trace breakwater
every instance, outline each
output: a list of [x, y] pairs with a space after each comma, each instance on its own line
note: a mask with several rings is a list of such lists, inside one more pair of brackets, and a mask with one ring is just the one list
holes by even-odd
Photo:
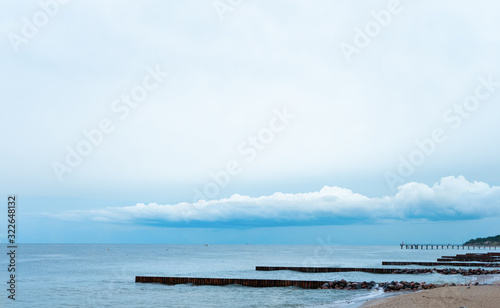
[[[369, 282], [364, 281], [362, 282], [348, 282], [344, 280], [336, 280], [324, 284], [321, 289], [351, 290], [370, 289], [376, 288], [377, 289], [382, 288], [384, 292], [407, 291], [417, 291], [427, 289], [432, 289], [441, 287], [454, 286], [458, 285], [454, 283], [448, 284], [435, 284], [423, 282], [418, 282], [396, 281], [380, 283], [377, 283], [373, 281]], [[467, 285], [465, 284], [457, 284], [460, 285]], [[475, 285], [479, 285], [476, 282]]]
[[223, 278], [204, 278], [182, 277], [162, 277], [140, 276], [135, 276], [135, 283], [157, 283], [169, 285], [183, 284], [204, 285], [225, 286], [234, 284], [252, 287], [297, 287], [307, 289], [314, 289], [321, 288], [325, 283], [325, 281], [314, 281], [292, 280], [281, 280], [259, 279], [245, 279]]
[[378, 268], [350, 268], [328, 267], [279, 267], [261, 266], [257, 266], [255, 271], [275, 271], [288, 270], [293, 271], [314, 273], [335, 272], [364, 272], [380, 274], [389, 274], [398, 269]]
[[496, 263], [474, 262], [476, 263], [468, 262], [426, 262], [404, 261], [384, 261], [383, 260], [382, 265], [392, 265], [401, 266], [408, 265], [431, 266], [453, 266], [476, 267], [500, 267], [500, 263]]
[[453, 275], [458, 274], [463, 276], [478, 275], [487, 275], [500, 274], [500, 270], [494, 269], [495, 270], [475, 269], [460, 269], [450, 268], [446, 269], [426, 268], [412, 269], [404, 268], [406, 269], [384, 268], [350, 268], [328, 267], [279, 267], [261, 266], [257, 266], [255, 271], [277, 271], [286, 270], [310, 273], [340, 272], [362, 272], [378, 274], [406, 274], [415, 275], [433, 273], [437, 273], [447, 275]]
[[[399, 265], [397, 266], [406, 265], [433, 266], [453, 266], [476, 267], [500, 267], [500, 253], [488, 252], [490, 253], [478, 253], [458, 254], [454, 256], [443, 256], [437, 259], [437, 262], [426, 262], [404, 261], [383, 261], [381, 265]], [[465, 262], [470, 261], [472, 262]]]
[[415, 282], [397, 281], [377, 283], [373, 281], [369, 282], [353, 282], [344, 280], [326, 281], [283, 280], [253, 279], [212, 278], [175, 277], [165, 277], [135, 276], [135, 283], [157, 283], [169, 285], [183, 284], [204, 285], [226, 286], [234, 284], [252, 287], [297, 287], [307, 289], [325, 289], [348, 290], [375, 289], [382, 289], [386, 292], [403, 291], [416, 291], [426, 289], [433, 289], [439, 287], [454, 286], [457, 284], [428, 284], [424, 282]]
[[455, 256], [441, 256], [443, 257], [437, 259], [437, 261], [441, 262], [460, 261], [468, 261], [489, 262], [493, 263], [496, 262], [500, 262], [500, 253], [484, 253], [480, 254], [476, 253], [470, 253], [466, 254], [458, 254]]
[[[353, 282], [344, 280], [326, 281], [304, 280], [247, 279], [231, 278], [207, 278], [185, 277], [170, 277], [136, 276], [135, 283], [156, 283], [170, 285], [182, 284], [205, 285], [221, 286], [234, 285], [239, 285], [251, 287], [296, 287], [306, 289], [335, 289], [350, 290], [371, 289], [375, 288], [382, 289], [386, 292], [390, 292], [403, 290], [408, 291], [413, 291], [439, 287], [445, 287], [449, 284], [426, 284], [425, 282], [403, 281], [382, 282], [378, 283], [373, 281]], [[256, 271], [272, 271], [289, 270], [309, 273], [344, 272], [362, 272], [378, 274], [402, 274], [415, 275], [431, 273], [437, 273], [445, 275], [455, 275], [472, 276], [500, 274], [500, 269], [492, 269], [490, 270], [478, 268], [460, 269], [452, 268], [420, 268], [416, 269], [406, 268], [358, 268], [351, 267], [347, 268], [337, 267], [299, 267], [277, 266], [256, 266]], [[467, 254], [452, 256], [443, 256], [438, 260], [442, 259], [447, 261], [430, 262], [394, 261], [383, 261], [381, 265], [407, 265], [440, 266], [447, 265], [473, 267], [500, 267], [500, 262], [478, 262], [481, 261], [497, 261], [500, 256], [500, 253], [490, 253], [486, 254]], [[465, 260], [477, 262], [460, 262]], [[448, 286], [456, 285], [452, 283]]]

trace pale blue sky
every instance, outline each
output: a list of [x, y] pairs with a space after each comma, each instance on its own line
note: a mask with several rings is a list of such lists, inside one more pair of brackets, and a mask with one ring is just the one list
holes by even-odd
[[[4, 196], [12, 192], [19, 196], [20, 239], [26, 242], [315, 243], [319, 235], [350, 234], [338, 238], [337, 243], [394, 244], [403, 239], [385, 236], [392, 228], [413, 227], [442, 233], [433, 241], [458, 242], [472, 237], [497, 234], [500, 221], [500, 147], [497, 137], [500, 133], [500, 57], [498, 3], [494, 1], [336, 1], [244, 1], [219, 15], [214, 6], [227, 8], [227, 1], [75, 1], [47, 6], [48, 15], [37, 1], [4, 1], [0, 17], [1, 30], [0, 51], [0, 85], [2, 92], [0, 190]], [[68, 166], [67, 153], [88, 139], [82, 131], [92, 132], [104, 121], [113, 127], [75, 166]], [[145, 99], [132, 107], [122, 100], [143, 85], [152, 85]], [[431, 233], [407, 233], [416, 240], [427, 241]], [[210, 203], [196, 202], [195, 191], [200, 191]], [[346, 57], [342, 44], [358, 49]], [[234, 172], [225, 178], [229, 163]], [[219, 174], [220, 185], [209, 174]], [[389, 184], [388, 173], [397, 179]], [[355, 43], [368, 40], [367, 47]]]

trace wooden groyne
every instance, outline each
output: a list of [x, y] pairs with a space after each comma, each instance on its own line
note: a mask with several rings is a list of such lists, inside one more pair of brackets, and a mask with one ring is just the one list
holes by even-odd
[[500, 262], [500, 253], [484, 253], [480, 254], [476, 253], [469, 253], [467, 254], [461, 254], [463, 255], [458, 254], [455, 256], [443, 256], [440, 258], [436, 260], [439, 261], [445, 261], [443, 262], [452, 261], [469, 261], [490, 262]]
[[500, 274], [500, 270], [496, 269], [490, 270], [480, 269], [463, 269], [447, 268], [443, 269], [429, 268], [346, 268], [324, 267], [280, 267], [259, 266], [255, 267], [257, 271], [272, 271], [287, 270], [311, 273], [338, 272], [362, 272], [378, 274], [391, 274], [395, 275], [399, 274], [412, 275], [418, 275], [422, 274], [435, 273], [447, 275], [460, 275], [464, 276], [479, 275], [492, 275]]
[[[443, 256], [437, 259], [437, 262], [425, 262], [403, 261], [383, 261], [381, 265], [409, 265], [432, 266], [454, 266], [477, 267], [500, 267], [500, 253], [490, 252], [488, 253], [478, 253], [458, 254], [454, 256]], [[471, 262], [463, 262], [465, 261], [473, 261]]]
[[398, 266], [407, 265], [433, 266], [453, 266], [476, 267], [500, 267], [500, 263], [496, 263], [476, 262], [473, 263], [469, 262], [425, 262], [403, 261], [404, 262], [396, 261], [384, 261], [383, 260], [382, 265], [394, 265]]
[[[427, 289], [435, 289], [433, 288], [448, 286], [448, 284], [427, 284], [424, 282], [418, 282], [396, 281], [380, 283], [373, 281], [353, 282], [344, 280], [326, 281], [308, 281], [286, 280], [241, 279], [219, 278], [202, 278], [180, 277], [161, 277], [135, 276], [135, 283], [157, 283], [170, 285], [179, 284], [209, 285], [220, 286], [235, 284], [252, 287], [297, 287], [307, 289], [327, 289], [346, 290], [381, 289], [385, 292], [404, 291], [417, 291]], [[453, 282], [450, 286], [456, 286]]]
[[500, 246], [480, 245], [473, 245], [451, 244], [407, 244], [401, 243], [403, 244], [400, 244], [401, 249], [405, 248], [408, 249], [422, 249], [420, 250], [429, 249], [460, 249], [465, 250], [466, 247], [467, 249], [468, 250], [483, 249], [496, 250], [498, 246], [500, 249]]
[[255, 271], [275, 271], [288, 270], [293, 271], [313, 273], [336, 272], [363, 272], [381, 274], [391, 274], [400, 269], [378, 268], [350, 268], [328, 267], [279, 267], [261, 266], [257, 266]]
[[279, 280], [257, 279], [244, 279], [222, 278], [203, 278], [181, 277], [161, 277], [139, 276], [135, 276], [135, 283], [157, 283], [169, 285], [183, 284], [204, 285], [224, 286], [236, 284], [239, 285], [253, 287], [297, 287], [305, 289], [314, 289], [321, 288], [324, 284], [329, 282], [323, 281], [315, 281], [293, 280]]

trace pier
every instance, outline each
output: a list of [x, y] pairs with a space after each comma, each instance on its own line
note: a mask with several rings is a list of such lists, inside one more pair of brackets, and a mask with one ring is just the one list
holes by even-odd
[[418, 249], [422, 250], [427, 249], [460, 249], [465, 250], [466, 246], [468, 250], [482, 249], [486, 250], [488, 249], [491, 250], [496, 250], [500, 246], [478, 245], [473, 245], [451, 244], [407, 244], [403, 243], [401, 244], [400, 245], [401, 249], [405, 248], [406, 249]]

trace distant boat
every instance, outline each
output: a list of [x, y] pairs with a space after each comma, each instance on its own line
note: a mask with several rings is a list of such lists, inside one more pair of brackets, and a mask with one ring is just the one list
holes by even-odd
[[210, 246], [208, 244], [204, 244], [205, 248], [206, 247]]

